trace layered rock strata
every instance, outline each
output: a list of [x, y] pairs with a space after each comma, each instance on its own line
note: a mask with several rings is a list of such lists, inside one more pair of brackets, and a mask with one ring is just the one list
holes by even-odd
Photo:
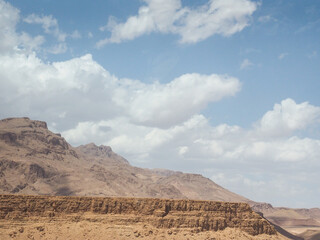
[[251, 210], [248, 204], [244, 203], [217, 202], [211, 201], [176, 200], [162, 199], [134, 198], [71, 197], [53, 196], [37, 196], [15, 195], [0, 195], [0, 220], [15, 221], [26, 221], [33, 218], [50, 218], [54, 219], [69, 215], [80, 216], [87, 214], [94, 214], [100, 217], [105, 216], [112, 221], [113, 225], [123, 224], [130, 225], [145, 223], [160, 229], [164, 228], [169, 229], [173, 228], [178, 229], [193, 229], [198, 232], [205, 231], [216, 231], [228, 228], [236, 228], [246, 232], [252, 235], [266, 234], [271, 235], [276, 234], [274, 227], [259, 215]]

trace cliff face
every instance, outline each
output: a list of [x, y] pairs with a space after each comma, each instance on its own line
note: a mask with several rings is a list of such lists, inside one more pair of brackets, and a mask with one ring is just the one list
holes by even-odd
[[0, 195], [0, 220], [4, 220], [8, 221], [12, 220], [25, 222], [33, 218], [50, 218], [51, 220], [70, 215], [77, 216], [81, 216], [87, 213], [93, 214], [99, 216], [107, 216], [113, 225], [133, 225], [138, 223], [151, 224], [153, 227], [163, 229], [193, 229], [198, 232], [205, 231], [214, 231], [223, 230], [227, 228], [236, 228], [253, 235], [265, 234], [272, 235], [276, 234], [274, 227], [256, 213], [252, 211], [248, 204], [244, 203], [235, 203], [203, 201], [135, 198], [116, 198], [70, 197], [27, 196], [19, 195]]

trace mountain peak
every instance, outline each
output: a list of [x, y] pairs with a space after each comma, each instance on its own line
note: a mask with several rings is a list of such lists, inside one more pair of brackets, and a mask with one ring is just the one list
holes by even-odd
[[22, 118], [9, 118], [0, 120], [0, 140], [0, 147], [3, 149], [3, 153], [9, 152], [7, 153], [12, 156], [16, 156], [19, 158], [24, 157], [50, 159], [55, 159], [62, 160], [66, 155], [70, 154], [74, 157], [78, 157], [74, 150], [72, 150], [70, 145], [66, 141], [60, 134], [55, 134], [48, 130], [46, 122], [42, 121], [35, 120], [31, 120], [26, 117]]
[[112, 148], [109, 146], [102, 145], [98, 146], [94, 143], [90, 143], [88, 144], [79, 146], [76, 149], [88, 156], [95, 158], [108, 158], [110, 163], [110, 160], [117, 160], [114, 162], [119, 163], [129, 164], [129, 162], [125, 159], [112, 151]]
[[47, 127], [47, 123], [43, 121], [35, 120], [31, 120], [27, 117], [23, 117], [19, 118], [8, 118], [0, 120], [0, 124], [1, 128], [4, 126], [6, 126], [8, 128], [41, 128], [48, 129]]

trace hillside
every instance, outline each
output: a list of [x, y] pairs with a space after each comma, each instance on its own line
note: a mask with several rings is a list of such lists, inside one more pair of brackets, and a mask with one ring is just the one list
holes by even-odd
[[197, 174], [190, 174], [166, 170], [153, 170], [134, 167], [125, 159], [113, 152], [111, 148], [106, 146], [97, 146], [93, 143], [75, 148], [68, 144], [60, 134], [56, 134], [49, 131], [45, 122], [31, 120], [27, 118], [13, 118], [0, 120], [0, 194], [68, 195], [81, 196], [118, 196], [145, 197], [177, 199], [193, 199], [222, 201], [245, 202], [250, 200], [227, 190], [216, 184], [209, 179]]
[[320, 239], [315, 236], [319, 236], [320, 230], [320, 208], [302, 209], [295, 209], [283, 207], [274, 207], [270, 204], [264, 203], [251, 203], [252, 209], [257, 212], [262, 212], [264, 216], [270, 221], [275, 224], [280, 226], [289, 232], [304, 238], [307, 239]]

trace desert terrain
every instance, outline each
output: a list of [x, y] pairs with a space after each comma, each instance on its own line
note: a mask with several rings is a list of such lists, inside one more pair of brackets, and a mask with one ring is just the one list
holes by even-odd
[[280, 226], [287, 231], [297, 236], [302, 237], [307, 240], [312, 239], [320, 239], [319, 235], [320, 235], [320, 208], [304, 209], [295, 209], [283, 207], [274, 207], [270, 204], [264, 203], [252, 203], [251, 206], [255, 212], [262, 212], [265, 218], [266, 218], [273, 223]]
[[287, 239], [276, 232], [275, 228], [258, 214], [252, 211], [247, 203], [239, 203], [204, 201], [134, 198], [112, 198], [90, 197], [58, 197], [15, 195], [0, 195], [0, 239], [7, 239], [134, 239], [138, 238], [153, 239], [268, 239]]
[[[60, 134], [49, 131], [45, 122], [32, 120], [28, 118], [12, 118], [0, 120], [0, 193], [2, 197], [16, 195], [18, 199], [22, 195], [60, 196], [121, 197], [158, 199], [161, 203], [162, 199], [180, 199], [209, 200], [213, 201], [234, 202], [250, 205], [254, 211], [258, 212], [274, 224], [280, 226], [283, 234], [292, 239], [313, 239], [312, 237], [317, 235], [320, 224], [320, 209], [300, 209], [276, 208], [267, 203], [257, 203], [235, 193], [231, 192], [199, 174], [192, 174], [162, 169], [145, 169], [132, 166], [127, 160], [112, 151], [111, 146], [97, 146], [92, 143], [73, 148]], [[121, 221], [115, 225], [109, 215], [101, 215], [89, 210], [81, 213], [61, 213], [51, 218], [42, 214], [20, 218], [11, 213], [1, 220], [1, 234], [22, 239], [29, 237], [49, 239], [55, 237], [70, 236], [69, 239], [102, 239], [98, 236], [116, 236], [120, 239], [130, 238], [134, 236], [159, 239], [161, 235], [166, 239], [194, 239], [211, 239], [232, 239], [231, 235], [236, 239], [254, 239], [266, 233], [253, 234], [240, 228], [227, 225], [222, 229], [203, 229], [199, 232], [199, 227], [184, 228], [174, 227], [160, 228], [156, 225], [151, 225], [149, 220], [140, 222], [139, 218], [133, 221], [128, 225]], [[260, 239], [279, 239], [280, 235], [273, 235]], [[99, 233], [90, 234], [91, 229], [99, 229]], [[154, 235], [147, 236], [149, 229]], [[289, 234], [288, 232], [299, 235], [298, 237]], [[227, 235], [231, 238], [222, 238]], [[3, 207], [0, 213], [3, 214]], [[179, 229], [171, 232], [172, 229]]]
[[231, 192], [216, 184], [209, 179], [197, 174], [190, 174], [160, 169], [144, 169], [131, 166], [128, 161], [115, 153], [107, 146], [97, 146], [93, 143], [75, 148], [68, 144], [63, 137], [48, 130], [46, 123], [41, 121], [33, 121], [27, 118], [1, 119], [0, 126], [0, 193], [4, 194], [9, 193], [19, 194], [91, 196], [116, 196], [189, 199], [242, 202], [248, 202], [246, 198]]

